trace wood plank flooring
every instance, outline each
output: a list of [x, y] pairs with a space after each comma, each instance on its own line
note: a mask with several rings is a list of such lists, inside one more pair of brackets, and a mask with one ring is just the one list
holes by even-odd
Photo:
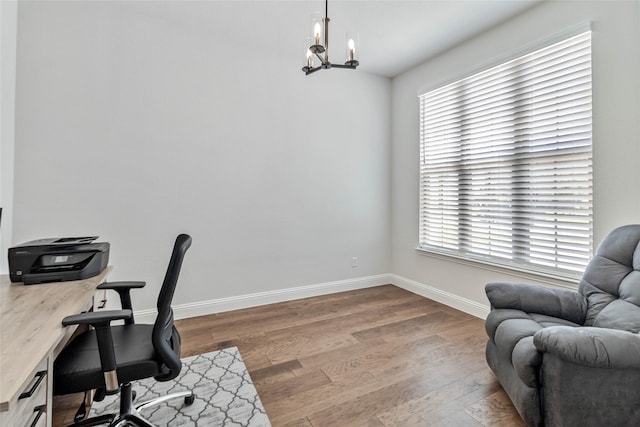
[[484, 347], [487, 339], [482, 320], [391, 285], [382, 286], [181, 320], [175, 323], [182, 337], [182, 356], [185, 357], [231, 346], [238, 346], [273, 426], [505, 426], [525, 426], [485, 362]]
[[484, 348], [487, 339], [482, 320], [391, 285], [387, 285], [183, 320], [176, 322], [183, 339], [183, 355], [188, 356], [231, 346], [238, 346], [273, 426], [511, 426], [519, 426], [523, 423], [484, 360]]

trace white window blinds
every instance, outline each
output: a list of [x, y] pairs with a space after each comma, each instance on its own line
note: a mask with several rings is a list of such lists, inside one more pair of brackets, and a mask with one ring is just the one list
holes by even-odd
[[591, 55], [590, 32], [586, 32], [420, 96], [420, 247], [456, 256], [573, 278], [581, 273], [592, 254]]

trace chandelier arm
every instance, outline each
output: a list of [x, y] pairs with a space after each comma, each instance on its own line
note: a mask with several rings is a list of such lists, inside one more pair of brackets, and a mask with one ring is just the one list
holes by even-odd
[[313, 68], [303, 68], [303, 71], [305, 71], [305, 75], [308, 75], [317, 71], [323, 68], [320, 66]]
[[344, 64], [332, 64], [331, 67], [334, 68], [354, 69], [359, 65], [357, 61], [350, 61], [354, 63], [350, 63], [348, 62]]
[[344, 64], [332, 64], [331, 66], [332, 68], [351, 69], [356, 69], [359, 64], [357, 61], [352, 61], [354, 62], [348, 62]]

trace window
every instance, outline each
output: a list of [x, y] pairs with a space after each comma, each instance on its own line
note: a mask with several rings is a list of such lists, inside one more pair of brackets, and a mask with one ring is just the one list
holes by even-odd
[[423, 249], [514, 268], [572, 278], [580, 275], [592, 255], [591, 32], [586, 32], [419, 96], [420, 106], [420, 203], [419, 246]]

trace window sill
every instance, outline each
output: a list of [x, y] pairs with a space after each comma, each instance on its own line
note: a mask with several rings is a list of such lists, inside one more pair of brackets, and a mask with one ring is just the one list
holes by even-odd
[[499, 264], [486, 261], [477, 260], [466, 258], [448, 253], [417, 247], [416, 252], [420, 255], [468, 266], [473, 267], [508, 275], [523, 279], [530, 280], [572, 290], [576, 290], [578, 286], [580, 277], [573, 278], [534, 271]]

